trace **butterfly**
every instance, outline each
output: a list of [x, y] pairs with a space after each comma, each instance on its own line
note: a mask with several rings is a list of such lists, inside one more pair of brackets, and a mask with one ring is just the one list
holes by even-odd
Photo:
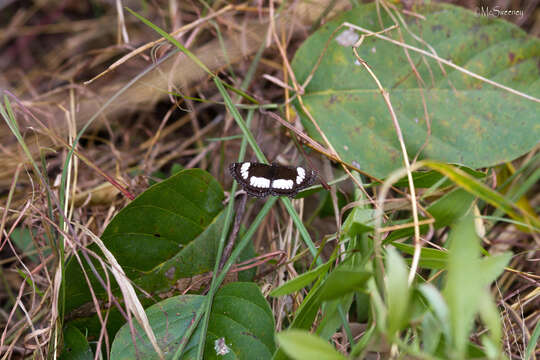
[[317, 179], [317, 172], [300, 166], [286, 166], [275, 164], [270, 165], [254, 162], [242, 162], [240, 163], [234, 163], [230, 164], [229, 168], [231, 175], [242, 187], [249, 195], [259, 198], [263, 198], [269, 195], [294, 197], [300, 191], [311, 185]]

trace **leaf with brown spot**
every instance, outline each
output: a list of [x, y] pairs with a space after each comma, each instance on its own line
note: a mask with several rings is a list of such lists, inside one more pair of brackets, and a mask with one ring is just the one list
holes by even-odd
[[[386, 41], [371, 37], [365, 39], [359, 49], [359, 54], [369, 65], [388, 92], [402, 131], [408, 154], [411, 159], [421, 150], [419, 159], [427, 158], [450, 163], [458, 163], [472, 168], [487, 167], [514, 159], [529, 151], [540, 140], [539, 104], [476, 79], [444, 65], [447, 75], [442, 73], [437, 62], [414, 51], [408, 52], [425, 85], [420, 88], [403, 49]], [[333, 38], [302, 98], [305, 105], [340, 156], [347, 162], [358, 161], [363, 170], [381, 179], [403, 165], [402, 154], [391, 118], [378, 88], [363, 66], [359, 66], [350, 47], [344, 47]], [[425, 20], [403, 15], [411, 31], [431, 45], [441, 57], [482, 76], [530, 95], [540, 98], [540, 72], [537, 66], [540, 56], [540, 40], [528, 36], [520, 29], [507, 21], [479, 16], [462, 8], [444, 4], [433, 3], [414, 7], [413, 11], [425, 16]], [[327, 41], [336, 27], [346, 21], [374, 31], [380, 31], [376, 5], [372, 3], [355, 8], [334, 21], [323, 26], [307, 40], [296, 53], [292, 64], [298, 83], [304, 82], [312, 70]], [[310, 120], [301, 112], [303, 123], [311, 137], [321, 140]], [[401, 27], [405, 43], [418, 47], [422, 46]], [[431, 129], [429, 135], [422, 99], [422, 91], [425, 98]], [[382, 10], [380, 11], [385, 28], [393, 24]], [[398, 39], [395, 30], [384, 35]]]

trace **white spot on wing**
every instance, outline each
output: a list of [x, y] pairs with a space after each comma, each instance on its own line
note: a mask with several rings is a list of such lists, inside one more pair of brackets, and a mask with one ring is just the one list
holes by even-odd
[[296, 184], [300, 184], [304, 181], [305, 177], [305, 169], [298, 167], [297, 170]]
[[250, 185], [257, 188], [269, 188], [270, 186], [270, 180], [266, 178], [260, 177], [256, 177], [254, 176], [250, 178]]
[[292, 189], [294, 184], [292, 180], [281, 179], [277, 179], [272, 182], [272, 188], [277, 189]]
[[240, 170], [241, 175], [243, 179], [247, 179], [249, 175], [248, 171], [250, 167], [250, 163], [248, 162], [244, 163], [243, 163]]

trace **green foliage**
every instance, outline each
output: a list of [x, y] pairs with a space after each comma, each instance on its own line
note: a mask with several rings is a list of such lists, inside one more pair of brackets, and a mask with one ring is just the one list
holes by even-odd
[[[218, 291], [210, 308], [208, 329], [202, 341], [200, 326], [196, 327], [184, 350], [182, 359], [197, 358], [197, 344], [203, 342], [205, 358], [217, 358], [218, 339], [225, 338], [220, 348], [230, 350], [229, 357], [240, 359], [254, 357], [265, 359], [307, 358], [314, 351], [330, 358], [343, 358], [327, 341], [338, 328], [344, 325], [342, 314], [348, 313], [358, 299], [366, 297], [367, 307], [357, 309], [368, 314], [369, 331], [352, 346], [352, 352], [359, 356], [376, 344], [379, 339], [398, 344], [402, 352], [458, 359], [470, 357], [476, 354], [497, 358], [500, 354], [501, 329], [499, 315], [487, 288], [500, 274], [509, 261], [511, 253], [481, 257], [480, 246], [470, 211], [470, 198], [460, 192], [451, 192], [432, 206], [442, 208], [436, 220], [451, 227], [448, 250], [423, 248], [420, 254], [420, 269], [436, 269], [445, 271], [444, 289], [420, 282], [409, 286], [407, 261], [398, 253], [413, 254], [412, 245], [395, 241], [384, 249], [385, 265], [384, 289], [377, 288], [372, 269], [372, 254], [373, 211], [367, 206], [355, 206], [344, 221], [341, 241], [347, 244], [344, 259], [336, 265], [336, 255], [331, 256], [328, 262], [302, 274], [273, 291], [272, 296], [277, 297], [295, 293], [304, 289], [308, 292], [286, 331], [277, 335], [281, 348], [274, 353], [273, 316], [257, 285], [250, 283], [232, 283]], [[138, 284], [156, 286], [155, 279], [166, 279], [163, 283], [191, 274], [210, 270], [216, 254], [207, 250], [213, 248], [222, 228], [221, 193], [219, 187], [209, 175], [199, 170], [186, 170], [150, 188], [115, 217], [103, 235], [103, 241], [113, 245], [110, 250], [119, 252], [117, 258]], [[203, 295], [183, 295], [160, 302], [145, 310], [166, 358], [172, 358], [206, 301]], [[122, 252], [130, 251], [135, 236], [141, 236], [141, 242], [158, 232], [161, 236], [152, 245], [162, 247], [161, 237], [170, 242], [176, 232], [194, 224], [206, 226], [188, 242], [178, 241], [178, 251], [156, 262], [152, 256], [138, 264], [132, 259], [127, 259]], [[157, 355], [139, 325], [135, 323], [137, 347], [133, 347], [129, 326], [125, 324], [116, 335], [111, 354], [112, 359], [134, 358], [136, 351], [145, 358], [153, 358]], [[65, 349], [76, 349], [83, 354], [89, 350], [83, 346], [86, 339], [76, 327], [70, 326], [65, 331]], [[471, 347], [469, 337], [475, 319], [480, 319], [490, 330], [482, 336], [483, 350]], [[415, 339], [414, 346], [402, 342], [404, 332], [413, 323], [420, 324], [418, 330], [421, 336]], [[443, 205], [450, 206], [457, 199], [466, 199], [466, 205], [450, 212], [442, 211]], [[183, 220], [176, 229], [172, 229], [166, 214], [173, 214]], [[315, 330], [316, 335], [307, 333], [320, 313], [321, 317]], [[174, 196], [180, 196], [183, 202], [193, 199], [185, 209]], [[77, 294], [75, 286], [68, 290], [68, 300]], [[132, 239], [124, 242], [110, 241], [115, 238]], [[152, 216], [151, 211], [157, 211], [162, 217]], [[134, 271], [135, 266], [140, 266], [142, 271]]]
[[[419, 268], [443, 270], [446, 275], [443, 289], [430, 284], [414, 283], [411, 288], [407, 283], [408, 269], [404, 260], [392, 246], [385, 249], [385, 264], [384, 293], [379, 290], [370, 271], [371, 265], [365, 259], [371, 257], [371, 252], [357, 253], [347, 261], [327, 273], [327, 265], [315, 269], [283, 285], [273, 295], [287, 294], [303, 285], [307, 286], [317, 278], [296, 314], [289, 328], [309, 330], [318, 310], [322, 310], [322, 320], [317, 330], [322, 339], [327, 339], [330, 326], [336, 327], [340, 324], [334, 321], [337, 311], [332, 299], [342, 298], [338, 305], [349, 307], [353, 304], [348, 300], [348, 294], [369, 294], [368, 301], [371, 307], [371, 317], [376, 325], [352, 347], [355, 355], [361, 354], [377, 342], [373, 336], [376, 332], [387, 341], [399, 344], [401, 350], [412, 355], [434, 356], [442, 358], [461, 359], [480, 356], [498, 358], [501, 354], [501, 326], [499, 316], [487, 288], [501, 273], [511, 258], [510, 252], [481, 258], [479, 239], [475, 232], [474, 222], [467, 205], [444, 216], [444, 223], [452, 227], [448, 250], [442, 250], [425, 248], [420, 252]], [[489, 330], [483, 337], [484, 351], [471, 343], [469, 338], [474, 320], [480, 318]], [[367, 240], [365, 231], [357, 231], [358, 226], [343, 226], [350, 231], [341, 236], [349, 241], [349, 250], [357, 248], [359, 239]], [[421, 336], [414, 341], [414, 345], [407, 345], [401, 341], [405, 329], [420, 321], [419, 329]], [[293, 355], [293, 351], [302, 354], [302, 350], [293, 347], [285, 340], [283, 349], [275, 354], [274, 359], [294, 358], [304, 358], [309, 355]], [[300, 331], [295, 344], [302, 349], [316, 348], [311, 337]], [[359, 207], [353, 209], [343, 223], [361, 222], [359, 214], [365, 213], [366, 209]], [[393, 246], [407, 254], [412, 254], [414, 249], [411, 245], [395, 242]], [[366, 225], [370, 223], [372, 217], [368, 216], [364, 219]], [[281, 345], [281, 336], [277, 336]]]
[[[531, 227], [537, 224], [509, 199], [482, 183], [485, 174], [469, 168], [488, 166], [517, 157], [536, 144], [539, 130], [532, 103], [452, 70], [443, 76], [433, 59], [423, 63], [416, 52], [411, 56], [421, 76], [432, 81], [424, 95], [430, 113], [431, 133], [420, 157], [467, 165], [459, 167], [433, 161], [424, 162], [431, 170], [413, 173], [415, 186], [427, 189], [424, 198], [431, 202], [423, 213], [432, 215], [434, 231], [449, 227], [450, 237], [437, 249], [424, 247], [419, 254], [419, 271], [413, 283], [408, 283], [410, 259], [416, 248], [411, 244], [412, 227], [394, 231], [380, 244], [375, 242], [376, 210], [370, 205], [356, 205], [344, 217], [333, 253], [325, 264], [289, 199], [282, 201], [318, 266], [271, 291], [271, 297], [289, 296], [303, 300], [292, 316], [283, 320], [285, 330], [274, 335], [274, 315], [256, 283], [231, 283], [217, 290], [238, 254], [234, 253], [221, 272], [214, 266], [221, 254], [219, 240], [225, 238], [233, 211], [223, 212], [223, 189], [211, 175], [201, 170], [184, 170], [147, 190], [114, 217], [101, 238], [131, 280], [147, 293], [165, 290], [179, 279], [214, 270], [214, 278], [208, 295], [191, 294], [168, 298], [145, 309], [165, 358], [207, 359], [345, 359], [328, 341], [339, 327], [349, 337], [351, 357], [360, 357], [385, 346], [405, 357], [459, 359], [477, 357], [500, 358], [502, 329], [498, 310], [488, 288], [510, 262], [511, 253], [483, 256], [471, 209], [478, 204], [478, 198]], [[401, 166], [401, 153], [384, 103], [371, 78], [356, 64], [350, 50], [332, 40], [303, 97], [307, 109], [319, 119], [321, 127], [345, 162], [359, 161], [369, 174], [383, 178]], [[434, 47], [440, 56], [512, 87], [538, 94], [539, 84], [530, 80], [535, 71], [538, 40], [526, 38], [520, 30], [502, 21], [479, 18], [464, 10], [440, 4], [431, 4], [414, 9], [427, 20], [410, 22], [407, 26]], [[426, 120], [419, 108], [423, 98], [402, 51], [382, 40], [366, 39], [359, 51], [389, 90], [411, 155], [419, 151], [427, 137]], [[299, 82], [306, 79], [332, 31], [343, 21], [379, 24], [375, 5], [364, 5], [323, 26], [297, 52], [293, 64]], [[135, 321], [132, 328], [126, 323], [116, 334], [110, 355], [112, 359], [159, 358], [142, 328]], [[72, 260], [66, 270], [66, 294], [68, 313], [91, 299], [80, 265]], [[214, 80], [229, 110], [261, 162], [266, 160], [221, 80], [200, 63]], [[76, 349], [72, 357], [65, 351], [66, 359], [85, 357], [89, 344], [78, 328], [69, 325], [64, 331], [64, 349]], [[244, 247], [276, 200], [269, 198], [234, 252]], [[197, 62], [195, 55], [152, 23], [138, 17]], [[350, 316], [366, 324], [366, 331], [357, 341], [352, 337]], [[488, 330], [481, 337], [482, 348], [469, 339], [477, 324]], [[388, 216], [386, 226], [396, 226], [413, 221], [399, 216]], [[99, 298], [105, 296], [88, 265], [84, 265]], [[439, 279], [429, 283], [421, 275], [438, 270]], [[311, 123], [303, 119], [310, 136], [318, 137]], [[492, 56], [503, 51], [519, 61]], [[355, 201], [368, 204], [365, 197], [357, 192]], [[388, 17], [382, 12], [382, 23], [390, 25]], [[103, 274], [100, 263], [92, 262], [99, 273]], [[429, 230], [427, 224], [420, 229], [423, 235]], [[87, 248], [100, 255], [94, 245]], [[275, 349], [274, 336], [281, 348]], [[400, 180], [396, 186], [409, 186]], [[538, 339], [538, 326], [532, 338]], [[404, 41], [412, 42], [406, 32]], [[514, 125], [518, 113], [519, 126]]]

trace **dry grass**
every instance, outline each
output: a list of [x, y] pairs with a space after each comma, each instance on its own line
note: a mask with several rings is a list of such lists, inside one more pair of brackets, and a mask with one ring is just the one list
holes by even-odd
[[[156, 40], [156, 34], [127, 13], [121, 18], [113, 2], [82, 2], [70, 0], [52, 3], [38, 1], [0, 2], [0, 89], [9, 91], [21, 131], [34, 159], [44, 164], [47, 184], [33, 173], [31, 164], [5, 123], [0, 123], [0, 184], [2, 219], [0, 225], [0, 305], [1, 359], [25, 357], [32, 353], [39, 359], [46, 358], [55, 336], [54, 285], [55, 271], [59, 258], [51, 249], [50, 241], [55, 231], [64, 232], [70, 246], [83, 246], [92, 240], [85, 232], [67, 228], [55, 228], [60, 218], [77, 222], [95, 234], [100, 235], [110, 219], [135, 196], [144, 191], [158, 170], [167, 174], [175, 163], [187, 168], [200, 167], [209, 171], [228, 189], [231, 182], [225, 171], [229, 163], [235, 160], [239, 147], [238, 139], [220, 142], [207, 139], [239, 134], [238, 129], [220, 101], [221, 97], [203, 70], [184, 55], [172, 56], [145, 74], [139, 82], [117, 97], [93, 122], [77, 146], [78, 159], [72, 163], [73, 173], [67, 211], [50, 214], [48, 194], [58, 194], [60, 173], [75, 134], [123, 87], [166, 55], [173, 47], [164, 42], [131, 57], [89, 84], [83, 83], [103, 73], [113, 63], [141, 46]], [[246, 87], [247, 92], [264, 104], [281, 104], [290, 99], [292, 93], [269, 80], [276, 78], [288, 83], [287, 62], [277, 48], [283, 48], [289, 60], [326, 7], [326, 2], [312, 5], [302, 2], [285, 5], [281, 19], [273, 24], [275, 37], [266, 34], [272, 9], [266, 1], [230, 5], [217, 1], [213, 8], [206, 8], [198, 2], [147, 2], [145, 10], [137, 7], [143, 3], [126, 1], [124, 5], [132, 7], [168, 31], [186, 27], [176, 38], [210, 68], [236, 87], [240, 87], [261, 44], [265, 44], [260, 63]], [[511, 250], [516, 254], [510, 267], [515, 270], [504, 274], [492, 291], [504, 315], [505, 348], [511, 357], [520, 358], [540, 315], [539, 277], [527, 273], [538, 274], [538, 239], [512, 225], [500, 223], [487, 234], [485, 248], [489, 251]], [[302, 157], [289, 136], [277, 122], [256, 112], [253, 125], [257, 142], [271, 160], [294, 163]], [[291, 246], [296, 235], [291, 222], [279, 216], [285, 212], [276, 211], [261, 227], [255, 238], [257, 250], [279, 259], [282, 249], [290, 259], [300, 250]], [[534, 36], [540, 35], [540, 11], [532, 8], [539, 2], [522, 0], [510, 3], [516, 9], [529, 9], [524, 17], [508, 18]], [[27, 228], [33, 251], [29, 252], [15, 246], [10, 235]], [[278, 267], [276, 276], [266, 277], [266, 288], [275, 287], [287, 272], [290, 279], [296, 275], [292, 265]], [[312, 225], [321, 235], [336, 232], [336, 222], [316, 218]], [[283, 322], [282, 311], [290, 305], [276, 300], [272, 305], [279, 329]], [[347, 2], [338, 1], [323, 21], [351, 5]], [[321, 158], [315, 160], [328, 178], [332, 178], [332, 168]], [[473, 9], [478, 7], [477, 0], [462, 0], [458, 4]], [[540, 205], [540, 198], [537, 194], [530, 199], [533, 210]], [[173, 93], [208, 100], [203, 102], [176, 97]], [[288, 106], [284, 116], [291, 121], [297, 120]], [[532, 153], [514, 163], [518, 168]], [[248, 219], [257, 209], [250, 208], [245, 215]], [[336, 336], [336, 342], [346, 342], [346, 336]], [[68, 244], [65, 251], [69, 254], [73, 251]], [[490, 1], [492, 8], [500, 2]]]

